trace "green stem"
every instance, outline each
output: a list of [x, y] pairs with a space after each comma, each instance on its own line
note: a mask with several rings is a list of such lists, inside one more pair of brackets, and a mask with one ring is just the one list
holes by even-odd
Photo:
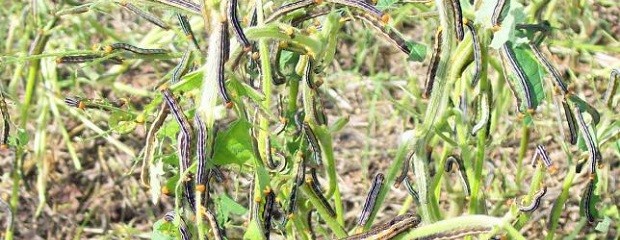
[[[475, 155], [473, 178], [468, 178], [472, 187], [471, 192], [471, 199], [469, 209], [469, 213], [473, 214], [483, 212], [479, 205], [483, 205], [483, 198], [480, 197], [480, 189], [484, 181], [483, 180], [482, 173], [486, 148], [486, 141], [489, 135], [488, 128], [484, 128], [477, 134], [477, 143]], [[479, 84], [481, 97], [488, 97], [482, 94], [483, 93], [491, 95], [490, 99], [493, 101], [491, 85], [488, 79], [488, 75], [487, 75], [489, 64], [489, 59], [486, 57], [488, 53], [488, 44], [483, 44], [490, 42], [488, 31], [483, 31], [479, 40], [483, 43], [481, 49], [482, 63], [481, 76]], [[492, 120], [491, 118], [487, 124], [492, 124]]]
[[[539, 162], [535, 170], [534, 177], [532, 178], [528, 193], [523, 199], [523, 205], [527, 205], [531, 203], [533, 195], [540, 190], [542, 184], [544, 179], [545, 171]], [[520, 214], [517, 223], [514, 224], [516, 229], [520, 229], [526, 224], [530, 217], [530, 214]], [[517, 204], [521, 204], [518, 201]]]
[[[21, 107], [20, 127], [24, 128], [28, 120], [28, 116], [30, 104], [31, 104], [40, 71], [40, 59], [34, 59], [29, 62], [28, 74], [26, 83], [26, 87], [24, 96], [24, 100]], [[47, 25], [44, 29], [40, 29], [37, 34], [31, 46], [30, 50], [29, 55], [37, 55], [43, 52], [50, 37], [49, 30], [55, 26], [58, 21], [58, 17], [54, 17]]]
[[569, 197], [569, 191], [572, 184], [574, 178], [576, 174], [575, 167], [572, 167], [568, 172], [567, 176], [564, 179], [561, 195], [560, 193], [559, 197], [555, 201], [551, 210], [551, 213], [548, 225], [547, 226], [548, 230], [548, 234], [545, 239], [549, 240], [554, 239], [554, 235], [556, 230], [559, 225], [559, 219], [564, 210], [564, 206]]
[[337, 179], [337, 172], [333, 150], [332, 137], [328, 129], [324, 126], [316, 126], [316, 130], [320, 144], [322, 147], [324, 157], [325, 155], [325, 160], [327, 175], [329, 183], [329, 188], [326, 197], [329, 199], [333, 195], [335, 203], [335, 208], [339, 224], [344, 225], [344, 209], [338, 184]]
[[448, 91], [449, 91], [448, 85], [450, 81], [448, 74], [450, 67], [452, 52], [455, 36], [454, 26], [451, 11], [449, 7], [451, 3], [449, 0], [436, 0], [435, 3], [439, 13], [440, 25], [443, 30], [441, 42], [441, 53], [433, 89], [430, 98], [430, 102], [427, 108], [425, 116], [421, 126], [415, 130], [414, 157], [411, 164], [416, 178], [416, 185], [420, 199], [419, 207], [423, 221], [428, 222], [433, 222], [437, 220], [433, 213], [432, 206], [428, 203], [433, 200], [429, 195], [429, 191], [428, 187], [429, 181], [426, 151], [426, 146], [432, 136], [432, 130], [436, 121], [437, 117], [442, 115], [446, 108], [449, 97]]
[[522, 132], [521, 136], [520, 145], [517, 162], [517, 170], [516, 183], [521, 183], [523, 176], [523, 159], [524, 159], [529, 141], [529, 136], [530, 130], [529, 126], [526, 125], [525, 121], [523, 121], [522, 128]]
[[[385, 187], [381, 188], [376, 201], [375, 206], [382, 206], [383, 203], [391, 186], [394, 184], [394, 181], [397, 176], [402, 170], [403, 161], [407, 160], [406, 159], [406, 154], [409, 150], [408, 146], [412, 145], [408, 143], [404, 143], [399, 146], [396, 154], [394, 163], [390, 167], [389, 171], [385, 177]], [[378, 211], [377, 212], [378, 208], [375, 208], [371, 213], [369, 219], [364, 227], [365, 230], [370, 229]]]
[[331, 216], [328, 211], [323, 205], [319, 199], [310, 188], [307, 184], [302, 184], [301, 189], [308, 198], [319, 214], [325, 221], [326, 223], [337, 237], [338, 238], [343, 238], [347, 236], [347, 234], [343, 227], [339, 224], [337, 219]]

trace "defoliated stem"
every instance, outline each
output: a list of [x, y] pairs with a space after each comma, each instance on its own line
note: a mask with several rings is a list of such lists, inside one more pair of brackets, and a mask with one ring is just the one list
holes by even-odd
[[450, 8], [446, 8], [451, 4], [448, 0], [435, 0], [438, 11], [440, 23], [443, 32], [441, 42], [441, 50], [440, 60], [435, 78], [435, 83], [430, 98], [429, 104], [421, 127], [417, 128], [415, 134], [415, 154], [412, 162], [414, 174], [416, 177], [416, 186], [419, 193], [420, 201], [420, 210], [422, 218], [424, 222], [433, 222], [437, 220], [437, 216], [433, 215], [432, 205], [429, 205], [429, 190], [428, 186], [429, 180], [426, 153], [426, 149], [427, 143], [433, 135], [431, 134], [438, 116], [442, 116], [447, 104], [449, 96], [447, 86], [449, 82], [448, 74], [455, 37], [454, 24]]

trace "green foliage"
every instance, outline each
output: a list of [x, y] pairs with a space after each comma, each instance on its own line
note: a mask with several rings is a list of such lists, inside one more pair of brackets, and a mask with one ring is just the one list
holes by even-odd
[[252, 150], [252, 140], [249, 131], [251, 126], [248, 122], [241, 120], [237, 120], [231, 124], [229, 128], [223, 132], [219, 133], [215, 141], [214, 148], [214, 153], [213, 160], [216, 165], [236, 164], [241, 165], [249, 161], [255, 161], [255, 157]]
[[174, 224], [173, 222], [167, 221], [163, 219], [160, 219], [153, 224], [153, 230], [151, 234], [151, 240], [173, 240], [178, 239], [179, 236], [178, 229]]
[[411, 41], [407, 41], [407, 45], [411, 50], [411, 52], [407, 60], [412, 61], [421, 62], [424, 60], [427, 53], [427, 48], [425, 45], [415, 42]]

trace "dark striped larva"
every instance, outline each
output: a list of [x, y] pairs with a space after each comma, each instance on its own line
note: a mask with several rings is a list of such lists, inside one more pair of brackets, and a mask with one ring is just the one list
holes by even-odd
[[498, 26], [500, 21], [501, 21], [500, 18], [506, 4], [506, 0], [497, 0], [497, 2], [494, 8], [491, 20], [493, 26]]
[[228, 28], [226, 23], [222, 23], [220, 35], [220, 49], [219, 51], [220, 55], [218, 59], [218, 68], [216, 74], [219, 92], [223, 99], [227, 108], [232, 108], [233, 105], [232, 100], [226, 88], [224, 68], [229, 55], [229, 47], [230, 47], [228, 35]]
[[573, 145], [577, 143], [578, 138], [577, 133], [577, 125], [574, 113], [573, 113], [568, 104], [566, 100], [562, 100], [562, 105], [563, 109], [567, 122], [569, 130], [569, 143]]
[[455, 21], [455, 28], [457, 39], [460, 41], [462, 41], [464, 37], [463, 21], [462, 10], [460, 2], [460, 0], [450, 0], [453, 12], [453, 16]]
[[490, 127], [491, 121], [490, 123], [492, 113], [490, 109], [490, 104], [491, 99], [489, 94], [487, 93], [480, 93], [482, 94], [478, 96], [478, 110], [480, 118], [478, 122], [472, 127], [471, 134], [472, 136], [476, 136], [476, 134], [486, 126], [487, 132], [487, 134], [491, 134], [488, 131]]
[[409, 170], [409, 166], [411, 163], [412, 159], [414, 155], [414, 152], [411, 152], [405, 160], [403, 160], [401, 173], [395, 180], [394, 185], [397, 189], [403, 181], [407, 178]]
[[125, 1], [120, 1], [119, 4], [137, 15], [151, 23], [161, 28], [167, 30], [171, 28], [163, 21], [156, 16], [150, 13], [143, 10], [132, 4]]
[[155, 1], [171, 6], [185, 10], [191, 12], [195, 14], [201, 14], [201, 6], [198, 4], [190, 0], [155, 0]]
[[287, 209], [287, 217], [290, 217], [295, 212], [297, 205], [296, 199], [297, 201], [298, 187], [302, 184], [303, 184], [305, 177], [305, 164], [303, 158], [304, 157], [299, 154], [298, 155], [298, 165], [296, 174], [295, 181], [293, 184], [291, 191], [289, 195], [289, 201]]
[[207, 207], [204, 212], [205, 215], [210, 224], [213, 234], [214, 240], [221, 240], [225, 239], [224, 232], [219, 225], [216, 218], [214, 213], [209, 209]]
[[[478, 82], [480, 79], [482, 71], [482, 47], [475, 28], [472, 22], [473, 21], [466, 21], [465, 25], [468, 29], [470, 32], [472, 36], [473, 48], [474, 57], [475, 69], [474, 76], [472, 77], [472, 81], [471, 86], [476, 86]], [[457, 1], [459, 0], [455, 0], [453, 1]]]
[[608, 87], [606, 92], [605, 95], [605, 100], [606, 104], [610, 107], [612, 106], [612, 102], [617, 90], [618, 82], [617, 80], [620, 79], [620, 69], [612, 69], [610, 74]]
[[596, 220], [596, 219], [591, 209], [591, 203], [594, 192], [595, 186], [595, 181], [596, 175], [592, 174], [591, 173], [590, 178], [590, 179], [586, 188], [583, 194], [585, 195], [582, 198], [582, 208], [587, 219], [589, 223], [593, 224]]
[[149, 49], [141, 48], [125, 43], [114, 43], [110, 45], [109, 45], [104, 48], [105, 52], [109, 53], [120, 49], [135, 53], [136, 54], [149, 55], [164, 54], [168, 53], [168, 51], [164, 49]]
[[123, 62], [122, 58], [117, 57], [113, 57], [107, 58], [99, 54], [87, 54], [83, 55], [76, 55], [62, 56], [56, 59], [57, 64], [72, 64], [81, 63], [92, 62], [98, 60], [103, 60], [103, 61], [115, 64], [122, 64]]
[[[182, 174], [189, 168], [191, 159], [191, 143], [192, 129], [190, 124], [175, 98], [172, 94], [169, 89], [161, 89], [165, 101], [173, 114], [177, 122], [180, 126], [181, 130], [178, 135], [177, 141], [178, 145], [179, 173]], [[185, 190], [185, 195], [192, 210], [195, 210], [194, 188], [191, 179], [191, 175], [186, 176], [182, 176], [181, 180], [184, 182]]]
[[8, 142], [10, 130], [10, 117], [5, 99], [4, 93], [0, 90], [0, 113], [2, 116], [3, 123], [2, 125], [2, 129], [0, 129], [1, 134], [0, 137], [0, 151], [4, 148], [8, 147]]
[[318, 165], [322, 165], [322, 155], [320, 146], [315, 134], [310, 126], [307, 122], [303, 122], [303, 131], [310, 146], [314, 157], [314, 163]]
[[307, 216], [306, 220], [308, 225], [308, 229], [310, 233], [311, 239], [317, 239], [317, 237], [313, 227], [312, 220], [312, 214], [315, 210], [314, 209], [310, 209], [307, 214]]
[[76, 108], [84, 110], [86, 107], [85, 103], [80, 99], [78, 98], [66, 97], [64, 100], [64, 102], [67, 106]]
[[373, 212], [376, 207], [376, 200], [381, 189], [383, 185], [384, 180], [384, 176], [382, 173], [378, 173], [374, 178], [369, 192], [367, 196], [361, 213], [359, 217], [357, 222], [358, 226], [364, 226], [370, 217], [371, 213]]
[[564, 82], [563, 81], [561, 76], [557, 70], [547, 59], [536, 45], [532, 43], [529, 44], [529, 45], [537, 59], [541, 62], [546, 69], [552, 76], [557, 87], [561, 90], [562, 94], [566, 94], [569, 92], [568, 88]]
[[541, 157], [540, 158], [547, 169], [549, 169], [551, 168], [553, 163], [549, 156], [549, 155], [546, 149], [543, 145], [538, 145], [535, 153], [532, 160], [532, 167], [535, 167], [536, 165], [536, 161], [537, 157]]
[[308, 86], [308, 87], [312, 89], [316, 89], [318, 87], [315, 82], [314, 79], [314, 74], [313, 70], [314, 60], [313, 60], [310, 58], [308, 58], [308, 60], [304, 69], [304, 73], [302, 77]]
[[151, 164], [153, 157], [155, 148], [155, 144], [156, 134], [164, 123], [166, 118], [169, 114], [169, 108], [167, 104], [163, 103], [152, 125], [150, 126], [146, 136], [144, 151], [144, 159], [142, 165], [141, 178], [141, 182], [146, 188], [151, 187], [147, 182], [146, 178], [147, 168], [147, 163]]
[[263, 210], [263, 216], [264, 232], [266, 239], [269, 239], [270, 229], [271, 231], [271, 225], [272, 213], [274, 210], [275, 198], [275, 194], [270, 188], [267, 194], [266, 193], [265, 204]]
[[332, 9], [328, 7], [315, 7], [311, 9], [306, 9], [306, 10], [305, 14], [300, 16], [296, 16], [291, 19], [291, 26], [295, 27], [299, 27], [303, 22], [322, 16], [326, 15], [332, 11]]
[[315, 180], [311, 178], [307, 178], [306, 182], [310, 187], [312, 191], [318, 198], [323, 206], [328, 212], [329, 216], [335, 217], [336, 213], [325, 197], [321, 191], [321, 190], [317, 183], [313, 182], [317, 180]]
[[446, 172], [450, 172], [454, 165], [456, 164], [461, 182], [463, 186], [465, 196], [470, 196], [470, 188], [466, 172], [465, 167], [460, 157], [453, 155], [452, 155], [447, 158], [445, 165], [445, 170]]
[[375, 29], [380, 32], [384, 39], [393, 44], [397, 47], [404, 53], [410, 56], [411, 50], [407, 45], [406, 40], [397, 32], [392, 28], [388, 26], [385, 26], [385, 23], [378, 21], [374, 18], [373, 18], [366, 14], [362, 13], [357, 14], [353, 13], [358, 17], [369, 24]]
[[510, 65], [512, 70], [515, 74], [518, 80], [519, 80], [520, 88], [524, 94], [526, 102], [528, 111], [529, 110], [535, 111], [536, 105], [535, 107], [534, 98], [535, 96], [532, 95], [532, 90], [529, 85], [527, 76], [522, 67], [517, 60], [516, 56], [512, 48], [512, 44], [510, 42], [506, 42], [502, 47], [502, 52]]
[[191, 174], [183, 175], [188, 170], [191, 159], [191, 138], [187, 137], [180, 131], [177, 137], [178, 146], [177, 147], [177, 153], [179, 161], [179, 173], [181, 176], [179, 180], [183, 182], [184, 188], [184, 195], [192, 211], [196, 211], [196, 207], [194, 193], [195, 189], [193, 185], [192, 178]]
[[178, 65], [174, 68], [171, 79], [171, 83], [173, 84], [179, 82], [182, 76], [187, 72], [192, 53], [190, 49], [186, 50], [181, 59]]
[[187, 16], [179, 13], [176, 14], [176, 15], [182, 30], [188, 39], [193, 43], [194, 47], [198, 50], [200, 50], [200, 48], [197, 41], [190, 24]]
[[413, 198], [418, 204], [420, 201], [420, 199], [419, 195], [411, 183], [408, 177], [407, 176], [404, 180], [404, 182], [409, 194], [413, 197]]
[[207, 144], [207, 129], [206, 125], [197, 112], [194, 117], [194, 122], [197, 128], [196, 144], [197, 164], [196, 179], [196, 183], [197, 187], [200, 186], [206, 186], [208, 180], [207, 159], [207, 152], [206, 148]]
[[290, 12], [294, 11], [298, 9], [304, 8], [317, 3], [317, 2], [321, 0], [301, 0], [299, 1], [283, 5], [270, 14], [271, 15], [265, 19], [265, 23], [269, 23], [283, 15]]
[[343, 5], [361, 10], [363, 12], [373, 15], [377, 18], [381, 20], [382, 22], [387, 23], [389, 20], [389, 15], [385, 14], [374, 6], [367, 2], [362, 0], [326, 0], [327, 2], [331, 2], [337, 4]]
[[[179, 224], [178, 229], [181, 234], [181, 239], [184, 240], [190, 240], [191, 238], [191, 234], [186, 225], [185, 222], [181, 216]], [[174, 211], [170, 211], [166, 213], [164, 217], [164, 220], [168, 222], [172, 222], [174, 220], [175, 216], [176, 215]]]
[[531, 201], [530, 205], [526, 206], [519, 206], [519, 211], [524, 212], [530, 212], [535, 211], [539, 207], [542, 197], [546, 194], [547, 190], [546, 186], [543, 186], [533, 197], [532, 201]]
[[420, 216], [408, 213], [397, 216], [387, 222], [369, 230], [369, 231], [344, 238], [343, 240], [356, 240], [379, 239], [391, 239], [408, 230], [417, 227], [421, 222]]
[[238, 18], [237, 8], [238, 0], [228, 0], [227, 11], [227, 18], [233, 28], [233, 30], [239, 42], [244, 49], [244, 51], [251, 51], [252, 47], [252, 46], [244, 33]]
[[591, 163], [590, 168], [592, 174], [596, 174], [596, 166], [598, 165], [598, 161], [602, 158], [599, 150], [595, 142], [583, 117], [583, 114], [578, 106], [574, 108], [574, 114], [575, 114], [580, 131], [585, 141], [590, 155], [590, 159]]
[[427, 71], [426, 79], [425, 83], [424, 90], [422, 97], [428, 99], [432, 91], [433, 86], [435, 78], [438, 68], [440, 60], [441, 51], [441, 47], [442, 29], [438, 29], [435, 36], [434, 49], [431, 58], [429, 67]]
[[173, 114], [177, 122], [178, 123], [183, 134], [185, 136], [189, 139], [191, 139], [192, 131], [191, 125], [182, 110], [173, 94], [169, 89], [166, 88], [161, 90], [165, 101]]

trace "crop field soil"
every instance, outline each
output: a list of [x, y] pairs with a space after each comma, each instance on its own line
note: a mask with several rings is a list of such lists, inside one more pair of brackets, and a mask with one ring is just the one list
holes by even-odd
[[611, 0], [108, 0], [0, 0], [0, 165], [0, 239], [24, 239], [402, 239], [620, 239], [620, 2]]

